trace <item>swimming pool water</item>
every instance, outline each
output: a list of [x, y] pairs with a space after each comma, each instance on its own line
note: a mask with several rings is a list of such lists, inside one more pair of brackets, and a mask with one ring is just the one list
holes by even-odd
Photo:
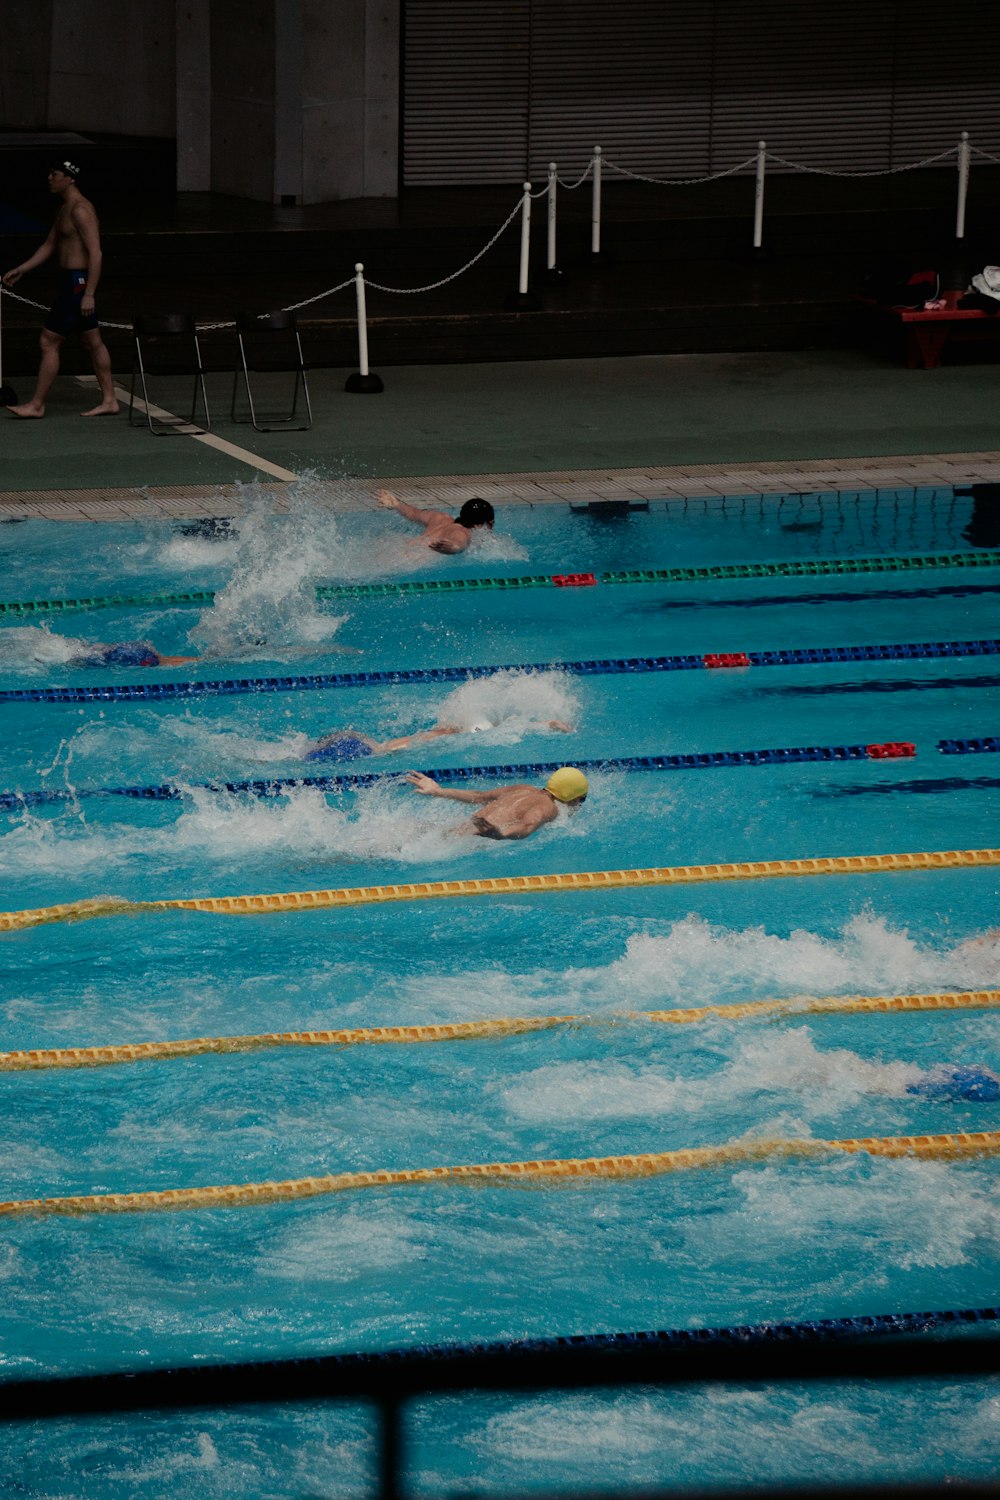
[[[574, 1013], [594, 1024], [498, 1040], [420, 1046], [288, 1049], [87, 1070], [4, 1075], [5, 1198], [246, 1182], [345, 1170], [631, 1153], [770, 1136], [839, 1137], [998, 1129], [1000, 1105], [909, 1093], [946, 1065], [1000, 1066], [991, 1012], [814, 1016], [665, 1027], [624, 1013], [774, 997], [991, 988], [997, 983], [996, 871], [984, 868], [436, 902], [247, 918], [166, 912], [25, 930], [0, 944], [5, 1049]], [[135, 899], [309, 889], [409, 880], [996, 845], [994, 756], [941, 756], [937, 740], [995, 732], [995, 657], [593, 677], [507, 672], [468, 683], [333, 690], [174, 702], [1, 705], [0, 790], [179, 782], [183, 799], [159, 804], [97, 797], [0, 814], [6, 910], [114, 893]], [[996, 1164], [857, 1159], [753, 1165], [594, 1186], [525, 1189], [428, 1185], [265, 1207], [88, 1219], [11, 1219], [0, 1237], [3, 1368], [15, 1374], [101, 1370], [580, 1331], [729, 1324], [996, 1303], [1000, 1252]], [[314, 601], [314, 583], [342, 578], [543, 572], [967, 549], [972, 501], [943, 494], [673, 504], [615, 521], [512, 507], [481, 551], [456, 562], [404, 552], [390, 517], [252, 513], [236, 537], [216, 543], [163, 526], [9, 528], [9, 598], [43, 598], [129, 586], [217, 588], [214, 609], [120, 609], [3, 626], [0, 686], [155, 680], [155, 671], [73, 669], [67, 640], [152, 638], [161, 650], [208, 649], [194, 677], [570, 661], [584, 657], [983, 638], [994, 633], [997, 568], [888, 575]], [[793, 1480], [797, 1477], [988, 1475], [997, 1455], [995, 1383], [904, 1390], [747, 1391], [423, 1402], [412, 1413], [409, 1481], [416, 1491]], [[187, 1419], [30, 1424], [3, 1432], [6, 1464], [29, 1494], [358, 1494], [372, 1463], [369, 1418], [358, 1409], [299, 1409]], [[451, 839], [461, 808], [418, 797], [393, 780], [356, 792], [300, 788], [268, 801], [206, 789], [209, 780], [309, 774], [308, 738], [344, 725], [378, 735], [488, 716], [493, 726], [377, 763], [380, 770], [906, 739], [918, 749], [908, 760], [595, 774], [587, 806], [520, 844]], [[549, 717], [569, 720], [572, 737], [538, 728]]]

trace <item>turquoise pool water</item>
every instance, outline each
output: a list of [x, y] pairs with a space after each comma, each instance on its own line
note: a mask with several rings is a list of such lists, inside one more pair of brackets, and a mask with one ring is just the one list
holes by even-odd
[[[942, 756], [938, 740], [996, 733], [997, 657], [589, 677], [516, 671], [519, 662], [990, 637], [1000, 569], [315, 601], [317, 580], [579, 571], [968, 549], [972, 501], [946, 493], [731, 499], [657, 508], [616, 519], [512, 507], [474, 554], [456, 561], [416, 554], [391, 516], [329, 517], [307, 486], [297, 515], [274, 518], [261, 502], [227, 539], [182, 535], [178, 527], [24, 525], [0, 532], [10, 599], [162, 588], [215, 588], [214, 607], [116, 609], [2, 627], [0, 687], [469, 665], [506, 668], [476, 681], [141, 703], [1, 704], [0, 790], [76, 789], [173, 781], [185, 790], [176, 803], [90, 797], [0, 814], [0, 862], [7, 910], [112, 894], [137, 899], [296, 890], [411, 880], [997, 845], [995, 756]], [[660, 1027], [622, 1013], [775, 997], [977, 989], [997, 985], [996, 870], [984, 868], [468, 900], [243, 918], [172, 912], [37, 928], [2, 938], [0, 963], [4, 1048], [64, 1047], [214, 1035], [573, 1013], [602, 1023], [494, 1041], [239, 1054], [87, 1070], [5, 1074], [3, 1199], [259, 1181], [332, 1171], [632, 1153], [774, 1136], [823, 1138], [1000, 1129], [1000, 1105], [910, 1092], [953, 1064], [1000, 1071], [996, 1021], [990, 1012], [818, 1016]], [[92, 1371], [542, 1334], [816, 1318], [997, 1303], [1000, 1239], [996, 1165], [857, 1158], [744, 1166], [581, 1188], [405, 1187], [276, 1206], [117, 1218], [6, 1220], [0, 1242], [2, 1358], [10, 1375]], [[998, 1387], [981, 1382], [907, 1388], [431, 1401], [412, 1410], [409, 1482], [416, 1492], [850, 1478], [979, 1477], [996, 1471]], [[5, 1469], [30, 1496], [360, 1494], [371, 1471], [371, 1420], [361, 1409], [315, 1409], [27, 1425], [2, 1432]], [[913, 759], [596, 774], [586, 807], [519, 844], [452, 839], [462, 808], [418, 797], [394, 778], [356, 792], [298, 788], [268, 801], [210, 790], [209, 780], [310, 774], [310, 738], [344, 725], [378, 736], [405, 733], [440, 720], [463, 730], [416, 753], [362, 763], [363, 771], [824, 744], [913, 741]], [[206, 658], [185, 671], [75, 668], [79, 642], [143, 638]]]

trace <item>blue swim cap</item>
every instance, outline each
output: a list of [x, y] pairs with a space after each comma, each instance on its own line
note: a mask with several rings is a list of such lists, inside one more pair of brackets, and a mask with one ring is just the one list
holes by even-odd
[[934, 1070], [926, 1078], [908, 1086], [907, 1092], [933, 1098], [963, 1100], [974, 1102], [995, 1102], [1000, 1099], [1000, 1078], [984, 1065], [967, 1065], [956, 1067], [945, 1067]]
[[371, 756], [374, 752], [368, 741], [355, 735], [344, 733], [332, 738], [327, 742], [311, 750], [306, 754], [305, 759], [312, 761], [324, 761], [341, 762]]

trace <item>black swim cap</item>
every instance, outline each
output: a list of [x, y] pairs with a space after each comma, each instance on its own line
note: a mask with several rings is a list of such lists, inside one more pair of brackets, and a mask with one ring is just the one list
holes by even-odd
[[469, 529], [483, 525], [492, 527], [494, 520], [494, 508], [488, 501], [479, 497], [473, 497], [464, 503], [460, 511], [458, 518], [459, 523]]
[[79, 177], [81, 168], [69, 160], [53, 163], [49, 170], [52, 172], [60, 172], [67, 176], [71, 177], [74, 181]]

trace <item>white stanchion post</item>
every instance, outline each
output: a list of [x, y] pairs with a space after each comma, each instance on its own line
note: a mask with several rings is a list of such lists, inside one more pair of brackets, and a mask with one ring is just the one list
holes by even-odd
[[565, 283], [566, 278], [557, 264], [557, 196], [558, 187], [557, 164], [550, 161], [548, 172], [547, 205], [547, 249], [545, 279], [548, 284]]
[[529, 290], [530, 236], [531, 210], [531, 182], [524, 182], [523, 187], [521, 221], [520, 252], [518, 290], [505, 304], [506, 310], [539, 310], [541, 303], [537, 296]]
[[591, 256], [595, 258], [599, 257], [601, 252], [601, 182], [602, 148], [596, 144], [593, 154], [591, 232]]
[[968, 131], [962, 131], [958, 151], [958, 190], [955, 234], [957, 239], [963, 239], [965, 234], [965, 223], [971, 152]]
[[758, 144], [755, 183], [753, 245], [754, 249], [760, 249], [762, 245], [764, 199], [766, 162], [766, 144], [765, 140], [759, 140]]
[[345, 391], [352, 393], [381, 393], [384, 389], [383, 383], [379, 376], [371, 373], [369, 368], [368, 353], [366, 299], [362, 263], [356, 263], [355, 272], [359, 357], [359, 371], [352, 374], [345, 384]]
[[527, 296], [530, 253], [531, 191], [531, 182], [525, 182], [523, 186], [518, 294], [522, 297]]

